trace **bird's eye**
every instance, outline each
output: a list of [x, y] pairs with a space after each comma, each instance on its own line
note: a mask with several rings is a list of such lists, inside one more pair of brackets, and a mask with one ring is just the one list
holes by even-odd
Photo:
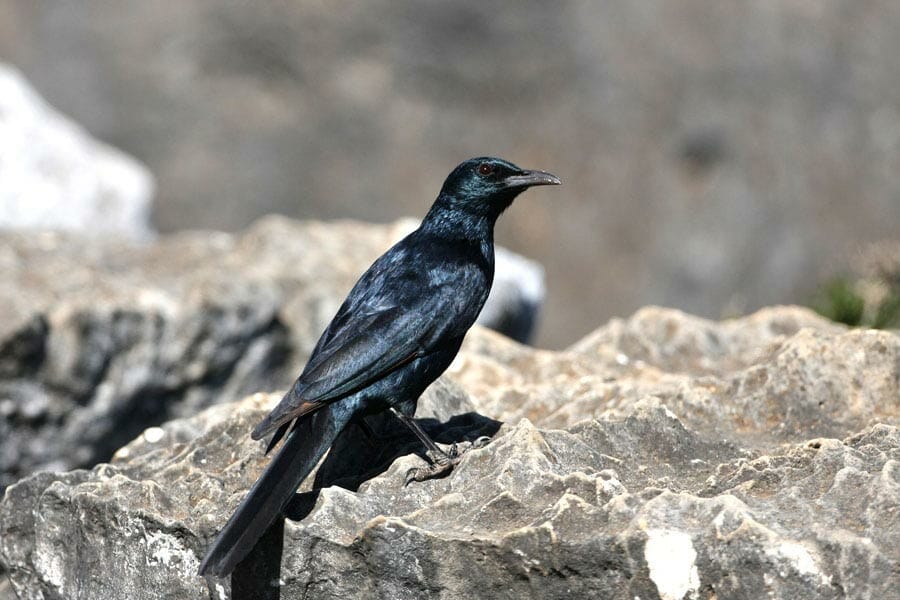
[[481, 163], [477, 169], [479, 175], [483, 176], [487, 176], [491, 175], [494, 171], [494, 166], [489, 163]]

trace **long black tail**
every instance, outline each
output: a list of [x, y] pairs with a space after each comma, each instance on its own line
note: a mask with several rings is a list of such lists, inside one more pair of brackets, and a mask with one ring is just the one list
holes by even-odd
[[278, 517], [295, 493], [300, 484], [310, 473], [349, 420], [349, 414], [337, 403], [324, 407], [297, 423], [287, 437], [282, 447], [253, 486], [211, 545], [199, 568], [199, 574], [223, 577], [231, 573], [237, 564], [244, 559], [273, 521]]

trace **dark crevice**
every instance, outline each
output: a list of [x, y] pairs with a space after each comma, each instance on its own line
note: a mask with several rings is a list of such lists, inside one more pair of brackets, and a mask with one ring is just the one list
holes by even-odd
[[48, 323], [43, 315], [36, 315], [31, 321], [4, 341], [0, 347], [0, 378], [18, 378], [31, 377], [42, 367], [46, 354], [46, 341], [49, 329]]
[[[241, 347], [234, 352], [234, 360], [219, 365], [207, 371], [200, 379], [187, 381], [176, 387], [165, 387], [154, 385], [146, 385], [127, 398], [122, 398], [117, 404], [115, 412], [108, 416], [110, 420], [117, 422], [118, 426], [104, 432], [102, 439], [94, 440], [94, 450], [91, 464], [109, 460], [115, 451], [132, 440], [148, 427], [160, 425], [174, 417], [173, 410], [191, 389], [200, 388], [213, 391], [222, 389], [229, 383], [242, 359], [254, 342], [261, 338], [270, 338], [272, 342], [268, 351], [259, 364], [259, 372], [274, 375], [283, 370], [292, 355], [287, 328], [276, 316], [265, 325], [241, 340]], [[210, 392], [210, 399], [216, 399], [215, 392]], [[238, 398], [227, 398], [232, 401]]]
[[[248, 331], [218, 339], [214, 337], [219, 322], [205, 324], [201, 338], [189, 331], [187, 348], [196, 350], [199, 344], [217, 342], [212, 356], [205, 358], [205, 370], [195, 377], [164, 372], [158, 361], [159, 352], [155, 352], [134, 367], [150, 369], [151, 376], [134, 382], [130, 389], [119, 379], [126, 374], [130, 359], [122, 356], [140, 346], [155, 348], [164, 343], [166, 324], [162, 315], [117, 310], [103, 317], [87, 313], [76, 316], [72, 326], [76, 338], [73, 342], [78, 361], [65, 375], [52, 377], [40, 371], [46, 367], [50, 328], [45, 318], [38, 316], [0, 346], [0, 397], [13, 399], [13, 408], [0, 424], [0, 435], [11, 434], [9, 428], [14, 427], [16, 438], [46, 437], [48, 443], [39, 456], [26, 449], [19, 456], [6, 456], [3, 460], [0, 488], [29, 474], [35, 465], [57, 460], [70, 468], [89, 468], [101, 461], [108, 461], [119, 448], [131, 441], [146, 429], [221, 401], [231, 401], [269, 385], [273, 388], [282, 386], [293, 354], [289, 329], [276, 315]], [[105, 382], [116, 386], [114, 403], [101, 413], [91, 414], [99, 386]], [[188, 361], [182, 356], [175, 365], [184, 365]], [[84, 421], [75, 431], [74, 420]], [[228, 385], [228, 397], [222, 393]]]

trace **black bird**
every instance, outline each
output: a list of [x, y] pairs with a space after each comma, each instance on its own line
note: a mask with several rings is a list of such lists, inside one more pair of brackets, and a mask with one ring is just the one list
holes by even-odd
[[398, 416], [424, 444], [432, 466], [409, 471], [406, 483], [448, 472], [459, 459], [455, 447], [449, 454], [439, 449], [413, 418], [419, 396], [450, 364], [488, 297], [494, 274], [493, 232], [496, 219], [523, 190], [536, 185], [559, 185], [562, 181], [548, 172], [524, 170], [499, 158], [485, 157], [466, 160], [452, 171], [419, 228], [388, 250], [360, 278], [321, 337], [299, 378], [275, 409], [253, 429], [252, 439], [260, 439], [274, 431], [267, 453], [287, 434], [284, 444], [211, 545], [198, 573], [225, 577], [245, 557], [289, 501], [344, 427], [369, 415], [389, 410]]

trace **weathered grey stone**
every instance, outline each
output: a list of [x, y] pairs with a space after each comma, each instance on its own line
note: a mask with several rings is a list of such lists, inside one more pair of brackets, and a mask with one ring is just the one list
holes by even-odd
[[[492, 433], [492, 444], [468, 453], [450, 477], [402, 487], [405, 471], [421, 462], [416, 441], [387, 419], [375, 425], [385, 444], [348, 430], [288, 512], [303, 519], [277, 528], [230, 580], [205, 580], [194, 575], [205, 547], [266, 463], [263, 442], [250, 441], [248, 431], [280, 396], [259, 394], [148, 430], [94, 470], [34, 475], [10, 487], [0, 506], [0, 560], [21, 597], [222, 598], [233, 590], [252, 588], [263, 597], [300, 598], [522, 598], [860, 598], [889, 598], [900, 586], [900, 429], [900, 338], [895, 333], [845, 330], [797, 308], [779, 308], [718, 324], [663, 309], [645, 309], [629, 320], [611, 323], [564, 353], [536, 351], [476, 328], [452, 371], [424, 394], [421, 410], [438, 418], [425, 422], [442, 444]], [[508, 422], [501, 427], [471, 410]]]
[[154, 233], [150, 223], [150, 206], [154, 185], [150, 172], [133, 158], [93, 139], [80, 127], [48, 106], [15, 69], [0, 63], [0, 228], [55, 228], [82, 231], [90, 235], [115, 233], [137, 239], [146, 239]]
[[[144, 246], [122, 239], [100, 239], [58, 232], [0, 233], [0, 375], [0, 488], [37, 469], [64, 470], [95, 465], [147, 428], [175, 417], [188, 416], [213, 403], [233, 401], [250, 393], [284, 388], [293, 381], [320, 334], [359, 275], [382, 252], [416, 225], [411, 219], [384, 226], [347, 222], [328, 224], [269, 217], [239, 235], [199, 232], [171, 235]], [[521, 294], [516, 289], [540, 288], [540, 268], [511, 269], [516, 260], [508, 257], [497, 266], [505, 293], [490, 299], [498, 317], [493, 324], [502, 326], [503, 315], [520, 314], [519, 324], [534, 317], [540, 294], [531, 293], [527, 310], [520, 310]]]
[[769, 436], [773, 441], [794, 440], [803, 435], [842, 436], [876, 422], [893, 422], [900, 414], [895, 397], [900, 391], [897, 380], [900, 362], [896, 333], [870, 330], [847, 330], [799, 307], [782, 307], [764, 310], [741, 319], [717, 323], [669, 309], [644, 308], [627, 321], [615, 320], [563, 352], [534, 351], [480, 330], [469, 336], [464, 347], [469, 351], [450, 369], [479, 400], [478, 406], [488, 414], [511, 420], [526, 417], [543, 426], [566, 426], [590, 416], [617, 415], [630, 410], [634, 402], [649, 397], [665, 404], [695, 429], [721, 430], [723, 418], [731, 419], [723, 433], [739, 438], [745, 429], [753, 436]]

